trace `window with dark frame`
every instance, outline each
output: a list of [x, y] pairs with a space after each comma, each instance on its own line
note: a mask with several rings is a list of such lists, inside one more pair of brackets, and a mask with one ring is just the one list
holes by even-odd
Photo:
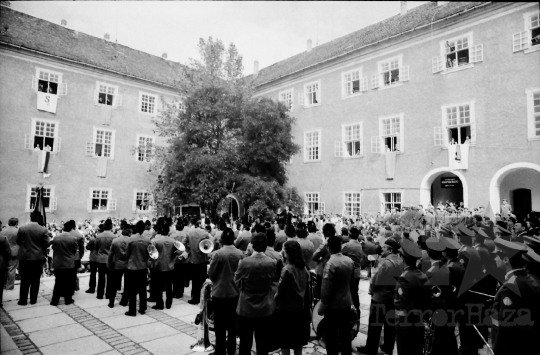
[[455, 143], [460, 144], [464, 144], [471, 137], [470, 114], [470, 104], [452, 107], [448, 107], [446, 110], [447, 119], [448, 139], [449, 144]]
[[57, 95], [58, 91], [59, 79], [59, 75], [39, 70], [38, 87], [38, 91], [41, 92]]
[[113, 102], [115, 93], [115, 89], [116, 88], [101, 84], [99, 86], [98, 103], [101, 104], [111, 106], [113, 105]]
[[108, 208], [109, 191], [105, 190], [93, 190], [92, 193], [92, 210], [107, 210]]
[[390, 210], [393, 208], [397, 208], [401, 209], [401, 193], [384, 193], [384, 204], [385, 210]]
[[320, 210], [319, 209], [319, 194], [317, 193], [307, 193], [305, 194], [306, 198], [306, 201], [305, 199], [308, 209], [309, 213], [315, 213]]
[[401, 133], [400, 124], [400, 117], [394, 117], [392, 118], [384, 119], [382, 122], [382, 135], [384, 146], [384, 152], [388, 148], [392, 151], [399, 151], [400, 149], [399, 141], [399, 137]]
[[530, 19], [531, 39], [531, 46], [539, 45], [540, 43], [540, 13], [531, 16]]
[[344, 74], [344, 78], [346, 85], [346, 96], [350, 96], [356, 94], [360, 92], [360, 71], [358, 70], [348, 73]]
[[51, 151], [55, 150], [54, 149], [55, 131], [55, 123], [53, 123], [42, 121], [36, 121], [35, 127], [34, 138], [34, 149], [38, 148], [40, 150], [44, 150], [48, 145]]
[[469, 41], [467, 36], [462, 38], [450, 41], [446, 41], [445, 49], [446, 65], [447, 69], [451, 68], [455, 68], [461, 66], [469, 64]]
[[[45, 208], [49, 208], [50, 204], [51, 194], [51, 188], [43, 188], [43, 191], [42, 202]], [[35, 209], [37, 200], [37, 195], [35, 186], [31, 188], [30, 199], [30, 204], [29, 209], [31, 210]]]
[[152, 210], [152, 195], [151, 193], [143, 192], [137, 192], [136, 195], [136, 206], [137, 210], [143, 211]]

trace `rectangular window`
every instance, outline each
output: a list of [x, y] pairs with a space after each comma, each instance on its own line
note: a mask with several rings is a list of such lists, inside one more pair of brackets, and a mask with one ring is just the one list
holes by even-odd
[[310, 193], [305, 193], [305, 201], [307, 209], [306, 213], [311, 214], [317, 214], [319, 213], [320, 203], [320, 196], [318, 192], [308, 192]]
[[305, 132], [305, 161], [315, 161], [320, 160], [320, 131], [314, 131], [310, 132]]
[[94, 156], [113, 158], [113, 150], [114, 132], [107, 130], [95, 129], [94, 134]]
[[154, 137], [138, 135], [137, 138], [137, 160], [141, 162], [150, 162], [151, 159], [154, 146], [155, 139]]
[[[44, 207], [48, 209], [50, 206], [52, 195], [52, 188], [48, 187], [44, 187], [43, 192], [43, 199], [42, 199]], [[30, 196], [30, 203], [29, 207], [30, 211], [35, 209], [37, 200], [36, 187], [31, 187]]]
[[305, 97], [304, 104], [305, 107], [308, 107], [320, 104], [321, 100], [320, 87], [320, 81], [312, 83], [311, 83], [304, 85], [304, 93]]
[[399, 57], [394, 59], [380, 63], [380, 73], [382, 80], [383, 86], [388, 86], [396, 84], [400, 81], [399, 77], [400, 73]]
[[536, 13], [536, 14], [531, 15], [529, 21], [529, 26], [531, 33], [531, 46], [539, 45], [540, 43], [540, 13]]
[[347, 125], [343, 127], [343, 147], [344, 145], [343, 155], [346, 157], [355, 157], [363, 155], [361, 142], [362, 136], [362, 126], [359, 122], [359, 124], [355, 124]]
[[108, 203], [110, 198], [111, 198], [109, 190], [92, 190], [92, 211], [101, 211], [108, 210]]
[[470, 143], [471, 133], [471, 115], [470, 104], [455, 106], [446, 108], [446, 123], [448, 135], [448, 142], [451, 144], [459, 144]]
[[357, 69], [349, 72], [347, 72], [342, 75], [343, 89], [343, 97], [349, 97], [355, 95], [360, 94], [361, 90], [361, 70]]
[[527, 98], [528, 125], [528, 140], [540, 140], [540, 88], [533, 88], [526, 90]]
[[98, 83], [97, 98], [97, 104], [109, 106], [113, 106], [115, 97], [117, 94], [117, 89], [115, 86], [109, 85], [102, 83]]
[[152, 115], [155, 114], [156, 108], [157, 96], [149, 94], [144, 93], [140, 93], [140, 112]]
[[390, 118], [386, 118], [381, 121], [382, 125], [382, 129], [381, 136], [383, 143], [384, 151], [390, 150], [391, 151], [399, 151], [401, 147], [400, 148], [401, 128], [401, 121], [400, 117], [394, 117]]
[[154, 209], [153, 203], [152, 194], [147, 192], [141, 192], [137, 191], [136, 194], [135, 199], [135, 203], [136, 211], [153, 211]]
[[457, 38], [458, 39], [450, 40], [446, 41], [445, 48], [445, 61], [447, 69], [452, 68], [456, 68], [460, 66], [469, 64], [469, 49], [471, 44], [468, 36]]
[[349, 193], [345, 193], [344, 196], [344, 214], [350, 216], [359, 216], [361, 213], [361, 193], [353, 192]]
[[39, 75], [38, 73], [38, 84], [37, 88], [39, 92], [49, 93], [56, 95], [58, 94], [58, 87], [60, 82], [59, 75], [38, 68]]
[[398, 208], [401, 209], [402, 203], [401, 205], [402, 197], [400, 192], [391, 192], [389, 193], [383, 193], [384, 203], [383, 201], [384, 210], [390, 210], [394, 208]]
[[36, 120], [35, 122], [34, 135], [34, 139], [33, 148], [36, 149], [42, 150], [47, 147], [49, 147], [51, 151], [54, 151], [55, 144], [56, 131], [55, 133], [56, 128], [56, 124], [54, 122], [50, 122], [46, 121]]
[[293, 109], [293, 99], [294, 95], [293, 93], [293, 89], [291, 89], [289, 90], [280, 92], [279, 95], [279, 101], [283, 103], [286, 107], [288, 107], [290, 113]]

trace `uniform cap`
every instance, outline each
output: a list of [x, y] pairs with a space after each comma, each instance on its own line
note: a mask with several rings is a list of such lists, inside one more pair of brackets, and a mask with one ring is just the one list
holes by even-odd
[[527, 247], [527, 252], [523, 254], [523, 259], [530, 263], [539, 263], [540, 265], [540, 255], [535, 252], [534, 250], [529, 247]]
[[540, 253], [540, 237], [527, 235], [522, 238], [525, 240], [525, 241], [528, 247], [529, 247], [536, 252]]
[[399, 249], [400, 247], [400, 246], [396, 241], [394, 238], [389, 238], [383, 243], [390, 246], [395, 249]]
[[482, 228], [478, 227], [474, 226], [476, 227], [472, 227], [475, 233], [475, 237], [478, 238], [479, 236], [483, 238], [489, 238], [487, 234], [486, 234]]
[[467, 228], [463, 225], [459, 225], [457, 232], [458, 235], [461, 235], [473, 237], [475, 236], [475, 232], [474, 232]]
[[506, 256], [511, 257], [518, 253], [526, 252], [527, 248], [524, 244], [520, 243], [512, 242], [506, 240], [502, 238], [496, 238], [494, 241], [495, 245], [495, 249], [494, 253], [501, 253], [505, 255]]
[[426, 240], [426, 244], [427, 248], [433, 251], [444, 251], [446, 247], [445, 246], [441, 241], [439, 238], [433, 237], [431, 237]]
[[499, 225], [497, 225], [497, 227], [498, 231], [502, 234], [500, 235], [507, 236], [511, 236], [511, 232], [504, 228]]
[[401, 250], [403, 255], [406, 256], [413, 258], [418, 259], [422, 257], [422, 253], [420, 248], [413, 242], [409, 240], [405, 239], [404, 239], [401, 245]]
[[454, 239], [445, 237], [440, 238], [440, 239], [445, 248], [449, 250], [457, 250], [461, 247], [459, 243], [459, 242]]

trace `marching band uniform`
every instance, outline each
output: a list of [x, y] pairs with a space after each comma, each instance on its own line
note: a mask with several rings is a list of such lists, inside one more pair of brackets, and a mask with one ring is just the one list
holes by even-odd
[[112, 224], [112, 220], [107, 220], [104, 224], [109, 226], [109, 229], [98, 235], [96, 239], [94, 248], [97, 254], [98, 272], [97, 297], [98, 299], [102, 299], [104, 295], [107, 281], [106, 282], [109, 271], [107, 268], [107, 263], [108, 257], [112, 242], [116, 236], [110, 231]]
[[90, 251], [89, 260], [90, 271], [89, 282], [89, 289], [85, 293], [95, 293], [96, 283], [96, 275], [98, 270], [97, 253], [95, 247], [96, 237], [90, 237], [85, 249]]
[[78, 246], [76, 239], [68, 232], [64, 230], [64, 232], [56, 236], [51, 243], [54, 254], [53, 257], [53, 265], [55, 277], [55, 283], [51, 302], [50, 304], [54, 306], [58, 305], [59, 299], [63, 296], [65, 300], [65, 304], [68, 305], [74, 302], [72, 297], [75, 285], [73, 281], [76, 276], [75, 262]]
[[156, 309], [163, 309], [164, 305], [163, 298], [163, 291], [166, 291], [166, 297], [165, 306], [168, 310], [172, 304], [173, 293], [172, 284], [172, 279], [176, 256], [174, 244], [174, 239], [170, 238], [169, 236], [158, 234], [152, 241], [158, 253], [158, 258], [152, 261], [151, 267], [154, 271], [152, 276], [157, 278], [155, 285], [156, 286], [152, 291], [151, 297], [155, 300], [156, 304], [151, 308]]
[[[128, 234], [123, 234], [112, 241], [111, 247], [107, 261], [107, 267], [109, 270], [109, 281], [107, 284], [107, 288], [106, 295], [109, 300], [109, 307], [113, 307], [118, 288], [121, 286], [122, 276], [124, 276], [124, 284], [126, 287], [127, 283], [125, 280], [125, 272], [127, 268], [127, 257], [126, 255], [129, 231]], [[119, 305], [126, 306], [128, 302], [128, 290], [124, 286], [124, 291]]]
[[146, 287], [148, 262], [149, 258], [148, 247], [151, 243], [150, 238], [137, 233], [133, 235], [129, 238], [126, 251], [126, 257], [128, 261], [127, 266], [126, 278], [128, 282], [129, 298], [129, 309], [126, 315], [131, 316], [136, 316], [136, 305], [137, 295], [139, 295], [139, 313], [144, 314], [147, 308], [147, 292]]
[[[173, 297], [177, 298], [181, 298], [184, 292], [184, 288], [189, 286], [189, 260], [186, 256], [186, 258], [176, 259], [175, 263], [173, 281]], [[175, 240], [183, 244], [185, 244], [187, 237], [186, 227], [177, 224], [177, 230], [170, 236]], [[180, 231], [179, 228], [183, 228]]]
[[[504, 283], [496, 293], [492, 309], [492, 336], [493, 350], [496, 355], [527, 354], [537, 348], [538, 326], [540, 319], [538, 300], [540, 293], [540, 285], [538, 281], [528, 275], [524, 269], [518, 268], [507, 272]], [[495, 252], [502, 258], [510, 258], [518, 254], [524, 254], [527, 250], [524, 245], [497, 238], [495, 242], [496, 248]]]
[[198, 304], [200, 301], [201, 288], [207, 277], [207, 267], [209, 259], [208, 255], [202, 252], [199, 247], [200, 242], [205, 239], [209, 239], [208, 233], [204, 230], [200, 228], [196, 228], [190, 231], [189, 231], [185, 241], [186, 250], [190, 252], [190, 269], [192, 280], [192, 285], [191, 298], [187, 303], [194, 304]]
[[[422, 314], [429, 302], [430, 297], [425, 285], [428, 280], [426, 275], [417, 268], [416, 264], [411, 262], [412, 265], [406, 265], [404, 271], [397, 280], [394, 302], [396, 310], [396, 342], [399, 355], [417, 355], [422, 354], [424, 341], [424, 327], [422, 319]], [[401, 252], [404, 257], [412, 260], [421, 258], [422, 254], [420, 248], [412, 241], [404, 239], [401, 245]]]

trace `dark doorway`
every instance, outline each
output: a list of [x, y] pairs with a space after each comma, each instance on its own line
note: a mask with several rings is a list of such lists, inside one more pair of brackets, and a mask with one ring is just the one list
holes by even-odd
[[239, 207], [237, 201], [233, 198], [231, 198], [230, 207], [230, 212], [233, 219], [234, 220], [236, 220], [238, 218], [239, 214]]
[[444, 173], [434, 179], [431, 188], [431, 204], [436, 207], [440, 201], [444, 205], [448, 202], [453, 202], [457, 208], [461, 205], [459, 204], [464, 201], [463, 196], [463, 188], [462, 183], [458, 176], [452, 173], [448, 172], [449, 173]]
[[528, 213], [532, 211], [532, 197], [531, 190], [523, 188], [521, 189], [517, 189], [513, 191], [513, 203], [512, 208], [518, 220], [521, 221], [525, 218]]

